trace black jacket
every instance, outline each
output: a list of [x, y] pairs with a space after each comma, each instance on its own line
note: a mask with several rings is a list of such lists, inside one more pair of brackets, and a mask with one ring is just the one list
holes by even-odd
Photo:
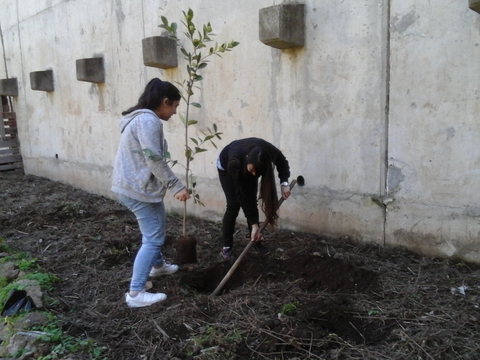
[[289, 164], [286, 158], [280, 150], [270, 143], [262, 139], [253, 137], [233, 141], [222, 150], [219, 157], [220, 164], [232, 179], [235, 185], [237, 198], [241, 205], [248, 220], [251, 224], [259, 222], [256, 194], [257, 189], [256, 184], [259, 181], [246, 171], [246, 156], [251, 149], [255, 147], [261, 147], [268, 153], [277, 170], [280, 182], [284, 182], [288, 181], [290, 174]]

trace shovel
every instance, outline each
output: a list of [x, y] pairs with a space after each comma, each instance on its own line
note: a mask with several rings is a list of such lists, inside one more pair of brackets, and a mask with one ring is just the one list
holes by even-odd
[[[223, 287], [229, 279], [251, 247], [254, 245], [255, 241], [250, 241], [245, 248], [230, 269], [223, 279], [212, 294], [213, 297], [219, 294]], [[303, 176], [298, 176], [296, 180], [292, 180], [289, 186], [290, 192], [296, 184], [303, 186], [305, 182]], [[268, 224], [265, 220], [259, 229], [258, 234], [261, 234], [262, 232]], [[277, 211], [285, 199], [281, 197], [278, 202], [278, 206]]]

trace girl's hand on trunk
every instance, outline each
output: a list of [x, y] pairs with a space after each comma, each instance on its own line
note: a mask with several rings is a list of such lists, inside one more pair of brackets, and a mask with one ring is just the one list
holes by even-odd
[[185, 201], [190, 198], [190, 196], [186, 188], [184, 188], [178, 192], [174, 195], [177, 200], [181, 201]]

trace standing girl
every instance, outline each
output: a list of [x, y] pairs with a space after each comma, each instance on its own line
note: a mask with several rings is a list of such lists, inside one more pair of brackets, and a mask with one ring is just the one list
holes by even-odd
[[[175, 114], [181, 98], [179, 90], [171, 83], [154, 78], [146, 86], [136, 105], [123, 112], [120, 124], [121, 137], [114, 164], [112, 179], [112, 189], [121, 203], [133, 212], [137, 219], [142, 236], [142, 244], [134, 260], [132, 277], [129, 290], [125, 295], [127, 305], [131, 307], [144, 307], [166, 299], [166, 295], [162, 293], [150, 293], [145, 291], [145, 286], [149, 275], [154, 276], [172, 274], [178, 270], [178, 266], [165, 262], [161, 250], [165, 240], [165, 232], [166, 214], [163, 200], [167, 190], [174, 194], [176, 200], [185, 201], [190, 197], [188, 191], [171, 170], [166, 161], [164, 155], [167, 150], [167, 143], [164, 137], [162, 121], [167, 121]], [[143, 152], [148, 149], [149, 155]]]
[[226, 197], [226, 209], [223, 219], [223, 246], [220, 254], [227, 260], [232, 254], [234, 229], [239, 210], [242, 209], [247, 220], [251, 241], [255, 241], [255, 247], [258, 252], [265, 255], [269, 253], [269, 249], [261, 243], [259, 231], [259, 214], [257, 200], [258, 180], [261, 176], [260, 197], [262, 201], [262, 209], [266, 217], [266, 221], [273, 226], [277, 218], [278, 201], [274, 177], [273, 164], [277, 169], [280, 181], [282, 197], [286, 199], [291, 195], [288, 180], [290, 173], [289, 164], [282, 152], [269, 142], [258, 138], [247, 138], [234, 141], [225, 147], [221, 152], [217, 160], [217, 166], [221, 185]]

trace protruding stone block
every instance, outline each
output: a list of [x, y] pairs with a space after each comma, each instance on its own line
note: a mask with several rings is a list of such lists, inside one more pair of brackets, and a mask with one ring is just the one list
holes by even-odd
[[18, 96], [18, 83], [17, 78], [10, 78], [8, 79], [0, 79], [0, 95], [5, 96]]
[[178, 66], [177, 53], [177, 46], [175, 40], [165, 36], [156, 36], [143, 39], [142, 41], [143, 53], [143, 57], [144, 65], [147, 66], [161, 68], [163, 69], [174, 68]]
[[77, 80], [95, 83], [101, 83], [105, 82], [105, 73], [103, 57], [94, 58], [76, 59], [76, 70]]
[[265, 8], [259, 10], [259, 37], [260, 41], [269, 46], [281, 49], [285, 49], [304, 46], [305, 40], [305, 13], [304, 4], [290, 3], [285, 3]]
[[469, 0], [469, 8], [472, 10], [478, 12], [476, 13], [480, 13], [480, 0]]
[[31, 89], [34, 90], [46, 91], [49, 92], [54, 91], [54, 86], [53, 71], [51, 70], [47, 70], [43, 71], [31, 72], [30, 75]]

